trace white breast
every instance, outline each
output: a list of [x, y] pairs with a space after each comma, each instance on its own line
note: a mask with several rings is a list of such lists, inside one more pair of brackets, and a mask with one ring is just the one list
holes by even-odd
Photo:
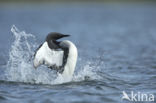
[[37, 67], [42, 64], [45, 63], [45, 65], [49, 66], [48, 67], [53, 65], [60, 66], [62, 65], [63, 61], [63, 52], [64, 51], [60, 50], [55, 51], [57, 50], [51, 50], [48, 46], [47, 42], [45, 42], [38, 50], [36, 53], [34, 60], [34, 67]]

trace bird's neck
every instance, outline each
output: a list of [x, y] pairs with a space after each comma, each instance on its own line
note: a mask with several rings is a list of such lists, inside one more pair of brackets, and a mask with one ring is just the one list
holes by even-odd
[[78, 55], [76, 46], [72, 43], [70, 41], [69, 45], [68, 49], [69, 49], [67, 61], [64, 67], [64, 72], [63, 70], [62, 76], [65, 76], [67, 78], [72, 78], [72, 76], [74, 72], [77, 60], [77, 55]]

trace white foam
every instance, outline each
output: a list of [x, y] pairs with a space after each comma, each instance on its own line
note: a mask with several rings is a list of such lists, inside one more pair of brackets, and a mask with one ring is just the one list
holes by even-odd
[[96, 70], [97, 72], [99, 68], [95, 66], [90, 66], [91, 64], [91, 62], [87, 62], [78, 72], [77, 70], [77, 74], [76, 72], [73, 77], [73, 81], [77, 81], [90, 80], [101, 79], [101, 77], [97, 75], [97, 74]]

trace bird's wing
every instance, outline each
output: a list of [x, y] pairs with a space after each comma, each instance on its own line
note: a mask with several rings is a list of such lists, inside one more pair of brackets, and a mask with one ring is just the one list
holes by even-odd
[[63, 59], [64, 51], [60, 49], [61, 50], [57, 50], [51, 49], [49, 48], [47, 43], [46, 42], [43, 44], [42, 45], [40, 48], [39, 47], [35, 54], [34, 59], [34, 67], [38, 67], [39, 65], [43, 64], [49, 67], [55, 67], [53, 66], [57, 67], [62, 66], [63, 62]]
[[44, 57], [44, 64], [48, 66], [49, 67], [56, 65], [55, 66], [57, 67], [62, 66], [63, 60], [63, 51], [61, 50], [55, 51], [57, 50], [51, 50], [51, 52], [47, 53], [46, 54]]

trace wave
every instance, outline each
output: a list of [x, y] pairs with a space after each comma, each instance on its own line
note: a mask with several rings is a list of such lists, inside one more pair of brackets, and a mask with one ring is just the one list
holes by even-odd
[[[56, 71], [48, 69], [47, 67], [42, 65], [37, 69], [36, 70], [33, 66], [33, 57], [35, 49], [39, 46], [38, 45], [36, 42], [36, 38], [35, 35], [31, 34], [28, 34], [24, 31], [20, 31], [14, 24], [11, 29], [11, 33], [12, 32], [15, 39], [14, 40], [11, 46], [9, 54], [9, 58], [5, 72], [5, 77], [7, 81], [22, 82], [26, 83], [39, 84], [59, 84], [67, 82], [71, 82], [65, 79], [67, 78], [62, 78], [61, 74], [57, 73], [56, 72]], [[92, 68], [90, 65], [92, 63], [88, 62], [81, 68], [77, 67], [76, 69], [79, 69], [75, 73], [72, 79], [72, 81], [82, 81], [88, 79], [95, 79], [99, 78], [94, 70], [96, 67], [93, 66]]]

